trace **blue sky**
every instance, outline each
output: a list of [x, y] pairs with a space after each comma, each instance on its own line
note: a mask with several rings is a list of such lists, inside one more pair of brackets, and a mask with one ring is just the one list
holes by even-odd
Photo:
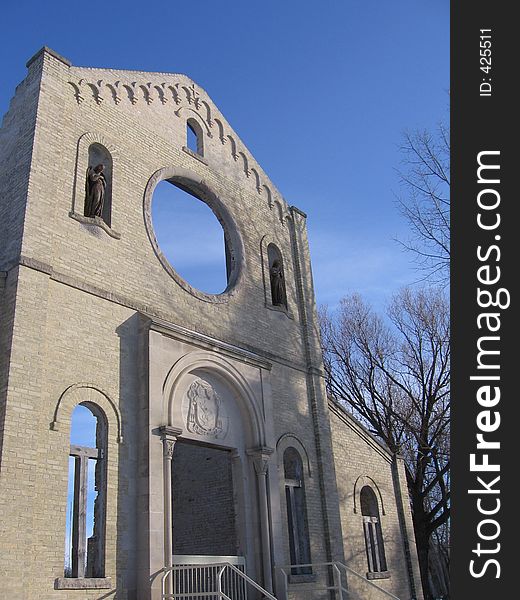
[[162, 251], [178, 274], [199, 290], [212, 294], [218, 294], [224, 291], [227, 285], [227, 277], [223, 229], [208, 205], [166, 181], [162, 181], [155, 188], [152, 203], [152, 221], [157, 241]]
[[185, 73], [204, 87], [289, 203], [307, 212], [314, 274], [318, 302], [334, 306], [345, 293], [358, 290], [379, 307], [394, 290], [419, 278], [409, 258], [393, 239], [406, 237], [406, 225], [395, 206], [395, 193], [399, 193], [399, 146], [404, 129], [433, 129], [440, 119], [448, 120], [449, 90], [449, 0], [353, 0], [312, 2], [287, 0], [170, 2], [127, 2], [83, 3], [21, 0], [3, 5], [4, 26], [0, 54], [3, 82], [0, 92], [0, 112], [4, 114], [15, 87], [25, 76], [25, 61], [46, 44], [77, 65]]
[[[92, 412], [86, 406], [78, 405], [73, 412], [71, 420], [71, 433], [70, 438], [71, 444], [92, 448], [96, 448], [96, 426], [97, 422]], [[74, 458], [69, 457], [69, 471], [67, 500], [66, 523], [65, 546], [65, 565], [71, 568], [72, 528], [72, 515], [74, 496], [74, 483], [75, 463]], [[87, 496], [86, 539], [93, 535], [94, 515], [94, 502], [97, 496], [97, 492], [95, 489], [95, 460], [88, 459]]]

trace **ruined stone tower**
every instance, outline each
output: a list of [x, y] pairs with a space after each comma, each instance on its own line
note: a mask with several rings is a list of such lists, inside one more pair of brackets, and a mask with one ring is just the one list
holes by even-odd
[[[331, 568], [318, 566], [337, 560], [403, 598], [420, 597], [415, 549], [401, 463], [338, 407], [329, 405], [325, 392], [306, 230], [306, 215], [288, 205], [203, 89], [184, 75], [76, 67], [46, 47], [28, 62], [28, 75], [17, 88], [1, 130], [0, 192], [0, 596], [14, 600], [93, 598], [160, 599], [162, 569], [178, 563], [231, 561], [268, 591], [282, 598], [288, 585], [293, 594], [331, 581]], [[224, 230], [227, 262], [227, 288], [220, 294], [207, 294], [192, 286], [176, 272], [158, 244], [150, 213], [154, 189], [164, 180], [210, 206]], [[71, 440], [71, 418], [79, 405], [90, 411], [98, 426], [91, 445]], [[372, 526], [375, 541], [385, 545], [386, 552], [365, 546]], [[371, 587], [360, 587], [359, 598], [371, 598]], [[187, 132], [196, 135], [196, 148], [188, 147]], [[68, 505], [68, 488], [75, 499]]]

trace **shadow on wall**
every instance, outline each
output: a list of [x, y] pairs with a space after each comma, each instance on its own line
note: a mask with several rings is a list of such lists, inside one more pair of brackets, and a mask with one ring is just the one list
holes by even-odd
[[144, 376], [139, 357], [139, 339], [140, 315], [136, 313], [116, 328], [116, 333], [120, 339], [119, 404], [121, 415], [123, 443], [119, 444], [117, 512], [117, 571], [116, 594], [128, 599], [137, 598], [137, 563], [136, 548], [142, 548], [142, 540], [138, 540], [138, 533], [137, 529], [139, 510], [138, 504], [139, 500], [137, 486], [140, 471], [138, 463], [139, 433], [138, 428], [140, 408], [139, 403], [139, 395], [140, 375]]

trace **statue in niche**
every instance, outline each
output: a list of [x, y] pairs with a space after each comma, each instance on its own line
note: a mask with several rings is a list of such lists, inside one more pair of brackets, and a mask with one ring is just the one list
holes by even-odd
[[271, 292], [272, 296], [272, 302], [274, 306], [280, 306], [287, 307], [283, 269], [280, 260], [275, 259], [272, 264], [269, 271], [270, 275]]
[[101, 163], [94, 167], [89, 166], [87, 169], [85, 187], [85, 216], [90, 217], [97, 217], [102, 218], [105, 195], [107, 185], [104, 173], [104, 165]]

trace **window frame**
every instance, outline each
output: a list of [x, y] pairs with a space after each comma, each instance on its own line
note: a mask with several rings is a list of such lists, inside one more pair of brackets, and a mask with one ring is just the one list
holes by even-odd
[[[190, 170], [183, 167], [164, 167], [155, 172], [148, 181], [143, 198], [143, 208], [146, 230], [155, 254], [165, 270], [180, 287], [199, 300], [211, 303], [226, 303], [235, 296], [242, 283], [246, 266], [245, 261], [245, 251], [241, 235], [231, 212], [226, 205], [206, 182]], [[228, 285], [224, 291], [219, 294], [208, 294], [192, 286], [182, 277], [177, 273], [163, 253], [157, 241], [152, 220], [152, 212], [151, 207], [155, 188], [163, 180], [169, 181], [207, 204], [221, 224], [224, 231], [224, 237], [228, 252], [227, 260], [229, 264]]]
[[368, 567], [367, 578], [372, 579], [387, 578], [391, 575], [389, 575], [380, 516], [379, 509], [379, 505], [376, 494], [370, 485], [364, 485], [360, 491], [360, 506], [363, 523], [363, 534]]
[[[190, 153], [199, 157], [204, 157], [204, 150], [205, 152], [204, 143], [204, 135], [203, 130], [201, 126], [196, 119], [191, 117], [186, 120], [186, 142], [185, 149]], [[195, 150], [189, 146], [189, 133], [190, 131], [194, 134], [196, 142], [196, 150]]]
[[[307, 513], [307, 502], [305, 490], [304, 471], [304, 464], [300, 452], [293, 446], [289, 445], [283, 450], [282, 461], [284, 488], [286, 503], [287, 528], [291, 569], [290, 577], [293, 582], [300, 581], [313, 580], [314, 577], [311, 566], [301, 567], [297, 565], [310, 565], [312, 561]], [[295, 478], [288, 476], [286, 457], [289, 451], [293, 452], [298, 461], [296, 472], [300, 476]], [[298, 511], [297, 504], [303, 505], [303, 511]], [[306, 556], [302, 556], [302, 547], [304, 547]], [[298, 503], [297, 493], [301, 497]]]
[[[71, 575], [64, 574], [63, 579], [81, 582], [91, 582], [95, 588], [105, 581], [106, 527], [107, 477], [107, 465], [108, 423], [105, 415], [101, 408], [92, 402], [80, 402], [74, 409], [71, 416], [71, 422], [74, 411], [80, 406], [87, 408], [96, 421], [95, 447], [79, 445], [71, 442], [69, 449], [69, 456], [74, 458], [75, 465], [73, 477], [73, 494], [71, 541]], [[94, 516], [93, 534], [90, 538], [86, 537], [87, 514], [88, 464], [90, 459], [96, 459], [96, 464], [94, 474], [94, 489], [98, 492], [94, 503]], [[94, 558], [89, 560], [89, 540]]]

